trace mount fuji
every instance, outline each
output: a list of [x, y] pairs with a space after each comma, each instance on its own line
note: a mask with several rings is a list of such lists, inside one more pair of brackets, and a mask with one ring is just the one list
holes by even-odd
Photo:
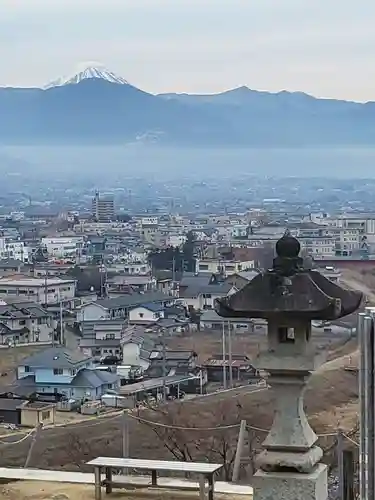
[[77, 84], [87, 79], [100, 79], [112, 83], [125, 85], [129, 85], [129, 82], [123, 78], [108, 70], [103, 66], [100, 65], [96, 66], [88, 66], [69, 77], [61, 77], [49, 83], [43, 87], [44, 90], [65, 85]]
[[41, 88], [0, 88], [0, 144], [59, 144], [121, 144], [138, 143], [200, 147], [256, 147], [373, 146], [375, 134], [375, 102], [360, 103], [318, 98], [299, 92], [260, 92], [244, 87], [212, 95], [167, 94], [155, 95], [142, 90], [100, 65], [95, 64], [84, 68], [72, 76], [58, 79]]

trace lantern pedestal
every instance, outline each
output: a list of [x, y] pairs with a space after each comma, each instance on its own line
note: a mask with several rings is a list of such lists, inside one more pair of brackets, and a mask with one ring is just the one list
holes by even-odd
[[276, 472], [267, 472], [260, 470], [256, 473], [253, 479], [253, 494], [254, 500], [327, 500], [327, 466], [318, 463], [310, 473]]

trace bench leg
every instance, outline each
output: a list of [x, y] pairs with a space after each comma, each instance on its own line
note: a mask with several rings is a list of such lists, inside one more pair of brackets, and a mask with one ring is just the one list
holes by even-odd
[[95, 500], [101, 500], [101, 468], [99, 467], [95, 467], [94, 471], [95, 483]]
[[152, 486], [156, 487], [157, 485], [157, 472], [156, 470], [152, 470], [151, 473], [152, 477], [151, 482]]
[[206, 480], [204, 476], [202, 474], [199, 479], [199, 484], [200, 500], [205, 500], [206, 498]]
[[105, 471], [106, 481], [106, 494], [108, 494], [112, 493], [112, 468], [110, 467], [106, 467]]
[[214, 500], [214, 479], [213, 474], [211, 474], [207, 476], [208, 484], [208, 500]]

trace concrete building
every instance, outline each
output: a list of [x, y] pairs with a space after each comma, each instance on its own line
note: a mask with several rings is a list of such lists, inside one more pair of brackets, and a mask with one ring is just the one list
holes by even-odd
[[29, 248], [25, 245], [23, 241], [14, 240], [9, 238], [4, 237], [0, 237], [0, 259], [13, 259], [21, 261], [23, 263], [29, 263]]
[[196, 259], [196, 272], [199, 273], [203, 272], [212, 274], [216, 273], [221, 272], [226, 276], [243, 271], [255, 268], [255, 262], [252, 260], [247, 261], [233, 260], [228, 260], [217, 258], [209, 259]]
[[30, 300], [38, 304], [45, 304], [50, 305], [62, 302], [67, 303], [73, 300], [75, 296], [76, 284], [75, 280], [52, 278], [40, 279], [42, 278], [22, 277], [16, 276], [14, 277], [0, 278], [0, 298], [8, 297], [15, 298], [17, 297], [25, 300]]
[[92, 214], [96, 221], [101, 222], [109, 222], [115, 220], [115, 214], [114, 199], [111, 197], [100, 197], [99, 191], [97, 191], [92, 201]]
[[77, 256], [77, 251], [82, 248], [83, 242], [83, 237], [56, 237], [50, 238], [46, 237], [41, 239], [41, 246], [46, 248], [48, 255], [52, 257], [59, 258], [64, 258], [69, 257], [73, 258]]

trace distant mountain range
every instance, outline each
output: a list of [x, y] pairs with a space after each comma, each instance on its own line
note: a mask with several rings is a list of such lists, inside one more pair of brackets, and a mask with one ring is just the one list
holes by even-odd
[[71, 77], [59, 79], [41, 89], [33, 88], [0, 88], [0, 144], [107, 144], [151, 143], [165, 145], [247, 147], [346, 146], [373, 145], [375, 136], [375, 102], [365, 104], [329, 99], [319, 99], [301, 92], [290, 92], [284, 91], [277, 93], [262, 92], [243, 87], [212, 95], [166, 94], [155, 95], [145, 92], [130, 84], [126, 80], [103, 68], [90, 67]]

